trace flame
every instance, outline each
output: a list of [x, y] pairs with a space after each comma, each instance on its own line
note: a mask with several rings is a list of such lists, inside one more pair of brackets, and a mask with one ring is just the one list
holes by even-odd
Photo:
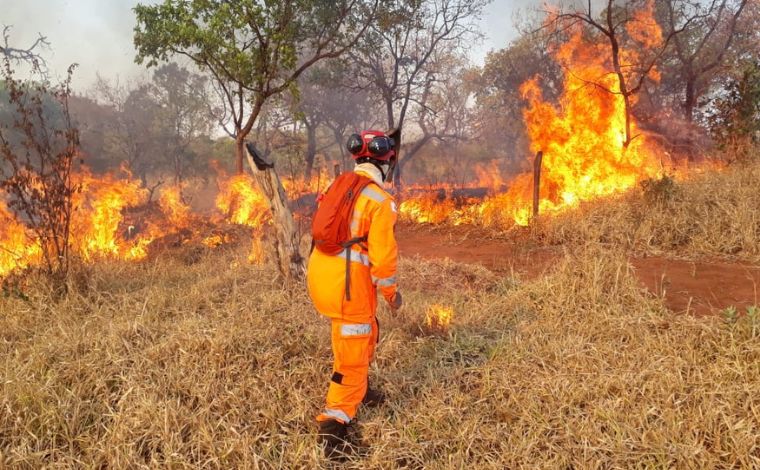
[[173, 185], [162, 191], [159, 200], [159, 205], [169, 224], [173, 227], [182, 229], [187, 227], [192, 223], [191, 208], [183, 201], [182, 192], [185, 185]]
[[426, 314], [425, 322], [428, 327], [435, 330], [443, 331], [447, 331], [450, 325], [454, 313], [452, 307], [443, 306], [435, 304], [430, 306]]
[[84, 260], [91, 260], [97, 258], [141, 259], [147, 256], [146, 247], [154, 237], [147, 234], [142, 234], [130, 239], [133, 235], [132, 230], [121, 231], [120, 227], [124, 218], [125, 209], [138, 206], [147, 200], [148, 191], [141, 187], [139, 181], [129, 178], [118, 178], [112, 174], [94, 176], [88, 171], [83, 171], [74, 177], [80, 188], [73, 198], [73, 213], [71, 223], [72, 247]]
[[[554, 214], [575, 207], [582, 202], [616, 194], [632, 188], [645, 178], [662, 176], [666, 156], [641, 133], [634, 118], [631, 124], [631, 135], [636, 137], [626, 145], [626, 118], [624, 97], [619, 94], [620, 88], [617, 76], [611, 72], [608, 62], [609, 46], [605, 41], [592, 42], [584, 35], [580, 23], [572, 33], [569, 40], [554, 51], [554, 58], [566, 71], [561, 95], [556, 106], [543, 99], [538, 76], [522, 84], [520, 91], [528, 105], [523, 113], [532, 152], [544, 151], [539, 199], [539, 214]], [[438, 206], [423, 197], [408, 198], [401, 206], [401, 215], [414, 221], [435, 223], [446, 222], [455, 224], [476, 221], [484, 226], [516, 224], [526, 226], [532, 217], [533, 173], [524, 173], [509, 181], [507, 192], [497, 192], [479, 202], [459, 204], [453, 209], [445, 204]], [[622, 64], [626, 74], [632, 74], [636, 68], [629, 65], [642, 62], [649, 50], [662, 45], [662, 33], [654, 18], [654, 4], [650, 0], [627, 25], [636, 47], [621, 49]], [[493, 176], [499, 172], [491, 168], [479, 182], [484, 186], [494, 189], [499, 180]], [[658, 80], [658, 73], [650, 73], [650, 79]]]
[[263, 249], [261, 243], [261, 230], [264, 224], [269, 220], [270, 214], [267, 201], [257, 188], [252, 177], [246, 174], [233, 176], [225, 181], [220, 182], [220, 191], [216, 199], [216, 206], [226, 217], [231, 223], [248, 226], [253, 229], [251, 250], [248, 258], [251, 263], [257, 264], [263, 262], [264, 258]]
[[216, 206], [226, 217], [232, 223], [257, 228], [262, 227], [268, 216], [268, 204], [265, 198], [258, 190], [252, 177], [246, 174], [232, 176], [224, 181], [220, 182], [220, 191], [216, 198]]
[[34, 241], [34, 237], [31, 235], [26, 227], [15, 219], [8, 209], [3, 199], [3, 195], [0, 191], [0, 277], [4, 277], [15, 269], [22, 269], [30, 265], [36, 264], [41, 261], [42, 255], [42, 250], [40, 245]]

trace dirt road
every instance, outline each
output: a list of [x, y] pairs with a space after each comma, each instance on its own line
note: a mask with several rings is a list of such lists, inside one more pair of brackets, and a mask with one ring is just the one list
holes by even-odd
[[[760, 267], [715, 260], [688, 261], [658, 257], [631, 257], [630, 262], [643, 286], [655, 295], [664, 296], [666, 305], [674, 312], [701, 315], [715, 314], [728, 307], [734, 306], [742, 312], [746, 306], [759, 304]], [[497, 272], [509, 273], [514, 272], [527, 279], [538, 277], [552, 266], [562, 255], [561, 249], [535, 246], [511, 240], [489, 238], [486, 233], [472, 228], [438, 228], [422, 226], [403, 225], [398, 228], [398, 238], [402, 255], [412, 256], [416, 255], [428, 259], [445, 258], [464, 263], [477, 263]]]

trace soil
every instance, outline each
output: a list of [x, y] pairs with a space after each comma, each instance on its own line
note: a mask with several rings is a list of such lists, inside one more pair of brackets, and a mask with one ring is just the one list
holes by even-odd
[[[735, 306], [741, 313], [748, 306], [757, 305], [760, 282], [760, 266], [756, 266], [720, 260], [687, 261], [662, 257], [631, 257], [630, 262], [642, 285], [655, 295], [663, 297], [665, 304], [671, 311], [699, 316], [715, 314], [728, 307]], [[400, 225], [397, 234], [401, 254], [407, 256], [417, 256], [428, 259], [448, 258], [458, 262], [479, 264], [496, 272], [532, 279], [542, 275], [562, 256], [562, 247], [537, 246], [527, 238], [520, 240], [520, 234], [506, 238], [495, 237], [490, 233], [470, 227], [439, 227], [412, 225]]]

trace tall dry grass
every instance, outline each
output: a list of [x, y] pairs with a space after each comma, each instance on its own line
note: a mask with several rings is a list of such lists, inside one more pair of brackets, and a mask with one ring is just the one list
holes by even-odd
[[733, 165], [720, 171], [711, 171], [693, 176], [682, 182], [655, 182], [647, 190], [637, 189], [617, 199], [598, 201], [581, 205], [578, 209], [556, 217], [547, 218], [538, 223], [537, 233], [544, 243], [555, 244], [596, 242], [643, 252], [662, 253], [691, 257], [703, 256], [732, 257], [758, 263], [760, 259], [760, 162]]
[[[388, 403], [378, 409], [361, 411], [358, 428], [367, 447], [364, 455], [346, 464], [344, 468], [461, 468], [467, 465], [494, 468], [758, 467], [760, 459], [760, 342], [745, 317], [730, 325], [716, 318], [673, 317], [638, 285], [622, 252], [593, 244], [569, 253], [547, 277], [531, 282], [499, 277], [480, 267], [407, 258], [400, 265], [407, 305], [396, 318], [380, 311], [382, 339], [372, 377], [388, 393]], [[0, 299], [0, 467], [233, 468], [327, 468], [317, 445], [313, 418], [321, 406], [330, 373], [329, 327], [312, 309], [302, 286], [282, 287], [271, 268], [246, 265], [246, 252], [234, 250], [191, 257], [175, 251], [142, 264], [99, 264], [84, 272], [66, 297], [54, 299], [42, 287], [27, 290], [28, 300], [11, 296]], [[431, 303], [454, 306], [455, 318], [446, 334], [427, 332], [422, 321]]]

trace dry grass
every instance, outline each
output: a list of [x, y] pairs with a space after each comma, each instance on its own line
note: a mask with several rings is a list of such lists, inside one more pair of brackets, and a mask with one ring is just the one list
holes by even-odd
[[[402, 266], [408, 302], [403, 315], [393, 319], [381, 312], [383, 338], [373, 376], [389, 394], [388, 405], [361, 413], [361, 430], [369, 454], [346, 465], [358, 468], [460, 468], [467, 463], [492, 468], [537, 467], [699, 467], [760, 465], [760, 343], [743, 320], [729, 326], [717, 319], [674, 318], [638, 286], [621, 253], [589, 248], [566, 258], [549, 276], [532, 283], [498, 277], [480, 267], [406, 259]], [[330, 366], [328, 325], [313, 312], [301, 287], [285, 288], [272, 280], [272, 270], [245, 265], [245, 252], [210, 253], [191, 264], [175, 253], [143, 264], [98, 265], [80, 279], [90, 279], [67, 297], [54, 302], [41, 289], [30, 292], [31, 299], [0, 298], [0, 351], [4, 357], [0, 378], [0, 466], [34, 468], [43, 466], [312, 468], [324, 465], [317, 447], [313, 418], [322, 403]], [[455, 306], [454, 325], [447, 335], [427, 334], [422, 326], [425, 310], [431, 302]]]
[[[758, 319], [743, 315], [734, 321], [671, 315], [657, 299], [643, 290], [626, 263], [630, 248], [684, 254], [728, 254], [758, 259], [757, 184], [760, 169], [732, 170], [679, 186], [677, 195], [654, 208], [635, 194], [609, 205], [589, 206], [543, 225], [538, 232], [547, 243], [566, 243], [567, 253], [547, 276], [530, 282], [496, 275], [480, 267], [407, 258], [400, 265], [407, 307], [394, 319], [384, 309], [380, 315], [382, 339], [372, 376], [388, 393], [389, 402], [377, 410], [361, 410], [359, 428], [368, 447], [365, 455], [346, 464], [345, 468], [481, 468], [716, 468], [760, 466], [760, 343]], [[12, 295], [0, 298], [0, 467], [233, 468], [311, 468], [327, 466], [316, 444], [314, 417], [321, 406], [331, 363], [328, 324], [314, 312], [302, 286], [281, 286], [269, 266], [249, 267], [244, 246], [224, 252], [173, 251], [141, 264], [101, 263], [76, 274], [73, 289], [64, 297], [55, 297], [42, 285], [26, 289], [27, 299]], [[430, 333], [423, 325], [426, 309], [433, 303], [454, 306], [454, 321], [448, 334]]]
[[656, 188], [648, 194], [641, 190], [635, 190], [616, 200], [589, 203], [563, 215], [542, 221], [539, 233], [545, 243], [554, 244], [597, 242], [638, 251], [675, 254], [688, 257], [706, 256], [723, 257], [734, 257], [755, 263], [760, 262], [760, 191], [757, 186], [760, 179], [760, 162], [743, 165], [734, 165], [719, 172], [708, 172], [681, 183], [675, 183], [674, 187]]

